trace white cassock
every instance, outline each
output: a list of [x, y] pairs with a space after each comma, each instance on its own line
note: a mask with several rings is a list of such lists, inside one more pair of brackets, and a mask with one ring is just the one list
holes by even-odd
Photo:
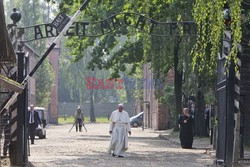
[[109, 152], [110, 154], [112, 150], [114, 154], [118, 156], [121, 155], [122, 157], [124, 153], [128, 148], [128, 131], [131, 131], [130, 122], [129, 116], [127, 112], [123, 110], [124, 111], [120, 112], [118, 110], [114, 110], [116, 111], [113, 111], [110, 117], [110, 126], [109, 131], [112, 131], [110, 144], [109, 147]]

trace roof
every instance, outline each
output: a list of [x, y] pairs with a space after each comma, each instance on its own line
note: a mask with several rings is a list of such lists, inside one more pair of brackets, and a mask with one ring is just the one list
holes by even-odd
[[1, 87], [9, 89], [19, 93], [19, 94], [22, 93], [23, 89], [24, 89], [23, 85], [22, 85], [19, 83], [13, 80], [9, 79], [9, 78], [4, 76], [0, 74], [0, 85]]

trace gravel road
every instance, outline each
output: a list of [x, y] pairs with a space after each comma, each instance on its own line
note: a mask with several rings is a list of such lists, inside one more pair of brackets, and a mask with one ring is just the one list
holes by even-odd
[[107, 153], [110, 137], [108, 133], [108, 124], [86, 124], [87, 132], [75, 132], [74, 128], [69, 134], [69, 130], [72, 125], [68, 124], [64, 125], [50, 125], [47, 129], [47, 139], [39, 139], [35, 140], [35, 145], [31, 145], [31, 155], [29, 158], [30, 166], [41, 167], [116, 167], [182, 167], [197, 167], [212, 166], [213, 162], [213, 157], [205, 152], [207, 151], [203, 149], [181, 149], [180, 146], [167, 140], [160, 139], [158, 134], [150, 130], [141, 131], [141, 128], [132, 128], [132, 134], [129, 138], [129, 148], [125, 157], [123, 158], [113, 157]]

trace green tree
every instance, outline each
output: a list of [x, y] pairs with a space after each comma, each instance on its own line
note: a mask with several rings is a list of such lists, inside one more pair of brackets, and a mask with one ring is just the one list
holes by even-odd
[[36, 101], [38, 106], [46, 106], [49, 104], [50, 100], [50, 96], [51, 86], [54, 80], [53, 73], [51, 73], [52, 69], [51, 65], [49, 64], [48, 60], [45, 60], [45, 61], [40, 67], [38, 70], [36, 77], [36, 89], [37, 87], [36, 96]]
[[[70, 93], [70, 98], [67, 98], [68, 100], [72, 100], [76, 102], [81, 102], [79, 103], [88, 102], [90, 105], [90, 118], [91, 122], [95, 122], [95, 116], [94, 103], [101, 103], [118, 102], [118, 98], [119, 94], [124, 94], [124, 91], [119, 92], [115, 89], [105, 89], [101, 87], [98, 89], [90, 89], [86, 86], [88, 86], [87, 79], [88, 77], [92, 78], [95, 77], [96, 79], [95, 85], [98, 85], [98, 79], [102, 79], [106, 87], [106, 81], [109, 77], [109, 70], [100, 70], [96, 68], [91, 70], [87, 69], [87, 65], [91, 58], [91, 54], [93, 50], [93, 47], [89, 47], [83, 51], [79, 49], [77, 50], [72, 50], [68, 48], [63, 48], [61, 57], [60, 58], [60, 66], [59, 71], [60, 75], [59, 80], [59, 92], [64, 93], [67, 89]], [[83, 58], [79, 59], [76, 63], [72, 58], [71, 54], [75, 55], [84, 54]]]
[[[197, 38], [188, 37], [181, 35], [170, 38], [159, 38], [153, 37], [128, 27], [120, 29], [108, 35], [101, 37], [96, 40], [92, 38], [86, 38], [83, 40], [75, 40], [71, 42], [71, 46], [78, 46], [79, 41], [85, 49], [89, 45], [94, 46], [94, 51], [92, 55], [92, 59], [87, 67], [91, 68], [97, 67], [100, 69], [106, 69], [113, 68], [113, 77], [119, 77], [119, 72], [125, 72], [129, 66], [132, 73], [137, 68], [141, 68], [140, 65], [145, 62], [150, 62], [153, 71], [156, 76], [166, 76], [167, 71], [172, 68], [175, 70], [175, 98], [177, 114], [181, 113], [183, 91], [187, 96], [194, 95], [199, 96], [199, 100], [197, 105], [199, 114], [198, 119], [202, 120], [206, 94], [210, 94], [209, 91], [214, 91], [215, 74], [217, 54], [220, 49], [220, 41], [224, 27], [224, 23], [222, 11], [227, 3], [231, 10], [232, 14], [232, 19], [231, 28], [234, 35], [233, 49], [230, 55], [233, 60], [236, 60], [237, 44], [241, 39], [240, 14], [240, 0], [233, 1], [233, 0], [204, 1], [200, 0], [193, 1], [181, 0], [173, 0], [165, 1], [161, 0], [147, 1], [138, 0], [136, 1], [129, 1], [121, 0], [117, 1], [111, 0], [107, 1], [93, 0], [89, 5], [84, 14], [85, 19], [93, 20], [97, 21], [103, 19], [113, 13], [117, 13], [122, 11], [129, 12], [144, 13], [149, 17], [161, 21], [178, 21], [195, 20], [197, 24]], [[61, 10], [68, 11], [73, 4], [75, 11], [78, 4], [74, 5], [72, 1], [62, 1], [60, 6]], [[119, 41], [117, 37], [122, 34], [126, 34], [126, 43], [122, 45], [121, 49], [114, 52], [113, 49], [118, 45]], [[75, 57], [75, 61], [82, 59], [82, 54]], [[104, 61], [103, 57], [108, 56], [108, 61]], [[135, 40], [132, 35], [137, 34]], [[134, 52], [138, 53], [135, 58]], [[130, 20], [134, 22], [137, 20]]]
[[[193, 66], [201, 71], [203, 66], [207, 70], [213, 71], [216, 67], [217, 59], [217, 55], [221, 49], [221, 39], [223, 35], [223, 30], [226, 28], [224, 20], [224, 15], [222, 11], [226, 8], [230, 8], [230, 19], [231, 17], [230, 26], [230, 30], [233, 34], [232, 39], [233, 43], [232, 44], [232, 48], [229, 55], [227, 59], [229, 63], [232, 59], [236, 64], [237, 58], [238, 49], [237, 45], [241, 42], [242, 35], [241, 22], [241, 4], [242, 0], [224, 0], [210, 1], [196, 0], [194, 7], [193, 14], [198, 27], [197, 35], [198, 35], [196, 44], [194, 48], [193, 55], [194, 53], [193, 62]], [[212, 51], [208, 56], [207, 51], [208, 49]]]
[[[165, 73], [171, 68], [175, 67], [175, 76], [176, 105], [177, 113], [181, 113], [182, 103], [182, 70], [181, 66], [182, 62], [178, 63], [181, 59], [180, 48], [182, 37], [168, 39], [164, 38], [152, 38], [148, 35], [137, 31], [129, 27], [126, 27], [97, 39], [98, 41], [98, 45], [96, 45], [96, 40], [89, 38], [82, 40], [73, 39], [69, 42], [71, 46], [78, 46], [80, 45], [86, 47], [89, 45], [94, 45], [94, 50], [92, 56], [93, 57], [88, 67], [91, 68], [97, 67], [100, 69], [107, 69], [112, 68], [113, 70], [112, 77], [120, 77], [119, 72], [125, 72], [129, 65], [132, 65], [131, 73], [135, 72], [137, 67], [141, 68], [141, 64], [148, 61], [151, 62], [153, 71], [159, 76], [163, 73]], [[160, 21], [177, 20], [179, 16], [176, 11], [181, 12], [187, 19], [191, 17], [191, 7], [188, 11], [186, 6], [191, 6], [193, 2], [179, 1], [153, 1], [150, 3], [146, 3], [143, 1], [128, 1], [121, 0], [117, 1], [91, 1], [91, 2], [85, 12], [85, 18], [100, 20], [108, 16], [112, 13], [117, 13], [123, 11], [144, 13], [151, 17]], [[117, 36], [127, 33], [126, 43], [122, 45], [121, 49], [115, 52], [113, 50], [119, 42]], [[64, 1], [61, 5], [61, 9], [67, 11], [72, 3]], [[106, 53], [108, 53], [109, 57], [108, 61], [102, 61]], [[83, 57], [82, 53], [75, 57], [76, 61]], [[172, 48], [167, 46], [172, 43], [172, 40], [176, 41]], [[96, 7], [95, 3], [101, 4]], [[132, 37], [137, 33], [136, 38]], [[75, 47], [76, 51], [80, 48]], [[110, 4], [114, 2], [114, 6]], [[167, 43], [160, 42], [161, 40]], [[135, 22], [137, 20], [131, 20]], [[166, 49], [170, 49], [170, 51]]]

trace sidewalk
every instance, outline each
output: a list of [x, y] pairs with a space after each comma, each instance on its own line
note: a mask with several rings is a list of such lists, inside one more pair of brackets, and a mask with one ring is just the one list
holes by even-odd
[[[179, 132], [174, 132], [173, 129], [169, 129], [171, 130], [160, 131], [156, 131], [154, 132], [158, 133], [160, 138], [168, 140], [176, 144], [180, 145]], [[211, 150], [212, 149], [212, 145], [210, 143], [210, 138], [206, 137], [194, 137], [193, 147], [197, 149], [197, 148], [199, 149], [203, 148], [201, 149], [207, 149]]]
[[[206, 137], [201, 137], [203, 138], [198, 137], [194, 137], [193, 148], [196, 149], [203, 149], [205, 150], [205, 154], [210, 155], [215, 158], [214, 159], [215, 161], [216, 154], [216, 150], [214, 150], [213, 151], [212, 146], [210, 143], [210, 138]], [[173, 129], [168, 129], [170, 130], [158, 131], [153, 131], [158, 134], [160, 135], [158, 136], [162, 139], [167, 140], [175, 144], [180, 146], [179, 132], [174, 132]], [[248, 159], [244, 160], [240, 160], [239, 163], [239, 167], [243, 167], [250, 166], [250, 158], [249, 160], [250, 154], [250, 150], [249, 148], [245, 150], [245, 157]]]
[[[212, 145], [210, 143], [210, 138], [206, 137], [194, 137], [193, 145], [193, 149], [200, 149], [205, 150], [205, 154], [211, 155], [211, 156], [215, 157], [215, 150], [212, 149]], [[167, 140], [175, 144], [180, 146], [181, 147], [179, 136], [179, 132], [174, 132], [173, 129], [168, 129], [170, 130], [159, 131], [155, 131], [155, 133], [158, 133], [160, 138], [166, 140]]]

